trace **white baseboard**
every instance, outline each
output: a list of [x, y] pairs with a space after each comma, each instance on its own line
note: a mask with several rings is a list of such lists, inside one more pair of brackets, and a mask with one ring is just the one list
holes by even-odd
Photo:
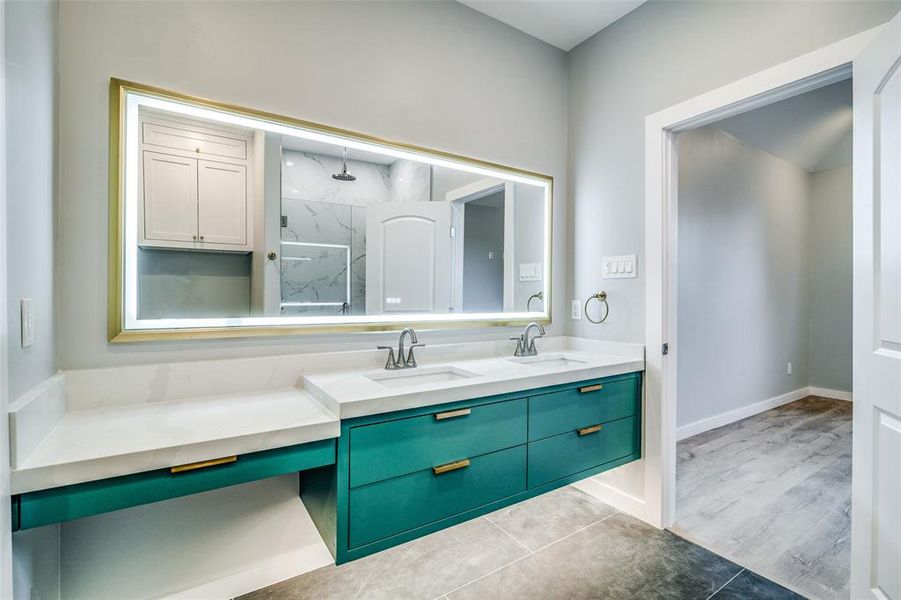
[[853, 401], [853, 397], [851, 392], [811, 386], [809, 389], [811, 395], [832, 399], [846, 401]]
[[715, 428], [723, 426], [803, 398], [811, 395], [811, 388], [805, 387], [797, 390], [750, 405], [682, 426], [677, 428], [677, 440], [682, 440]]
[[618, 510], [656, 526], [647, 517], [647, 509], [644, 500], [635, 496], [626, 493], [597, 479], [597, 475], [572, 483], [573, 486], [606, 504]]

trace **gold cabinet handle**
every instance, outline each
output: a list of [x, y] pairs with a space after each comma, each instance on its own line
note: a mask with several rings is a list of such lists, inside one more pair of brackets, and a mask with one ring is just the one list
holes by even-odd
[[470, 466], [470, 459], [463, 459], [457, 461], [433, 467], [433, 471], [434, 475], [440, 475], [444, 473], [461, 469]]
[[469, 415], [471, 412], [471, 408], [465, 408], [439, 413], [435, 413], [434, 416], [436, 420], [441, 420], [463, 416]]
[[170, 467], [170, 473], [174, 474], [196, 470], [207, 468], [224, 464], [233, 463], [237, 461], [237, 456], [230, 456], [226, 457], [192, 463]]
[[595, 433], [601, 430], [603, 425], [598, 424], [590, 426], [576, 430], [579, 436], [584, 436], [590, 434]]
[[579, 388], [579, 393], [586, 393], [596, 391], [603, 389], [603, 384], [596, 384]]

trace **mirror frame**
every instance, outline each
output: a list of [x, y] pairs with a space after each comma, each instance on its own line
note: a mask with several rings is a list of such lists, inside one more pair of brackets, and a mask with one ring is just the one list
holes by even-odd
[[[348, 333], [396, 331], [408, 326], [423, 330], [436, 329], [463, 329], [523, 326], [533, 320], [545, 325], [551, 324], [553, 256], [553, 177], [542, 174], [400, 142], [391, 141], [357, 132], [195, 96], [111, 77], [109, 87], [109, 241], [108, 266], [108, 338], [110, 342], [130, 342], [316, 334], [341, 332]], [[542, 313], [497, 313], [497, 318], [485, 318], [486, 312], [469, 319], [465, 313], [450, 313], [459, 318], [419, 319], [415, 313], [402, 320], [393, 315], [380, 321], [375, 315], [372, 321], [343, 323], [338, 320], [305, 324], [266, 325], [240, 324], [225, 326], [191, 326], [171, 328], [129, 329], [125, 327], [124, 285], [125, 281], [125, 155], [126, 97], [130, 93], [181, 103], [237, 116], [265, 121], [275, 124], [333, 136], [458, 164], [481, 168], [535, 180], [547, 186], [545, 257], [544, 309]], [[241, 317], [241, 319], [268, 319], [272, 317]]]

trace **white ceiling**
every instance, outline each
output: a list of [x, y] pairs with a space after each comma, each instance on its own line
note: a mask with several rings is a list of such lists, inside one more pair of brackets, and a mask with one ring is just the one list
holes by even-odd
[[750, 146], [782, 158], [808, 171], [814, 172], [849, 164], [851, 160], [852, 114], [852, 89], [851, 80], [846, 80], [714, 123], [713, 125], [738, 138]]
[[[334, 144], [285, 135], [282, 139], [282, 149], [341, 158], [344, 148], [337, 139]], [[354, 148], [348, 148], [347, 157], [348, 161], [359, 161], [387, 165], [392, 164], [398, 159], [391, 155], [365, 151]]]
[[457, 0], [462, 3], [480, 12], [561, 49], [567, 52], [596, 33], [644, 3], [647, 0]]

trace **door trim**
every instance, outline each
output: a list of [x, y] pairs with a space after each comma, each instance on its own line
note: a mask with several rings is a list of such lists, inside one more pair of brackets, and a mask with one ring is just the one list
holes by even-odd
[[[645, 426], [644, 515], [637, 515], [657, 527], [669, 527], [674, 523], [676, 500], [676, 366], [679, 347], [676, 328], [677, 303], [677, 205], [675, 136], [678, 132], [698, 127], [810, 91], [850, 77], [853, 60], [879, 32], [880, 26], [844, 39], [649, 115], [645, 121], [645, 242], [647, 282], [646, 287], [646, 395]], [[661, 349], [664, 342], [669, 344], [669, 352], [665, 357]]]

